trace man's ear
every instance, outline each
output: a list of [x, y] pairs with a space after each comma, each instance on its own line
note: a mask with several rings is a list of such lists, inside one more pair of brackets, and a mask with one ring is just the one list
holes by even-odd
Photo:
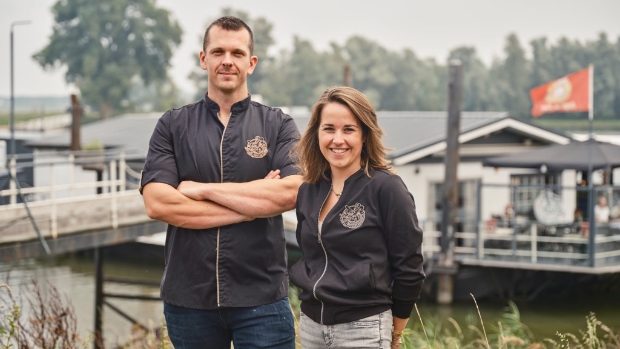
[[252, 75], [253, 72], [258, 62], [258, 57], [256, 56], [251, 56], [250, 60], [250, 64], [249, 68], [247, 72], [248, 75]]
[[207, 69], [206, 54], [204, 51], [200, 51], [199, 56], [200, 61], [200, 65], [201, 69], [205, 70], [206, 71]]

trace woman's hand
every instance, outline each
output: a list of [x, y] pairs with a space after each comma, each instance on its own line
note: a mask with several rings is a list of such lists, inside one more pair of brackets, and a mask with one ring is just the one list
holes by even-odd
[[403, 331], [405, 328], [408, 321], [408, 319], [404, 319], [396, 317], [393, 317], [393, 329], [392, 334], [391, 349], [399, 349], [401, 344], [402, 337]]
[[391, 349], [399, 349], [401, 344], [402, 336], [402, 332], [397, 332], [393, 331], [392, 334]]

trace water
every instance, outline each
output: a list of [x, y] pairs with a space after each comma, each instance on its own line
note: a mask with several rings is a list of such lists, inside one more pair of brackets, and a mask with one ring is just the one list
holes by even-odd
[[[20, 286], [27, 285], [33, 279], [41, 283], [48, 281], [69, 298], [74, 307], [78, 322], [78, 331], [84, 339], [92, 332], [94, 320], [94, 266], [92, 252], [46, 259], [21, 261], [11, 264], [0, 264], [0, 285], [4, 280], [11, 269], [10, 285], [14, 292], [19, 292]], [[578, 334], [578, 329], [585, 329], [585, 316], [592, 310], [600, 320], [615, 331], [620, 330], [620, 297], [598, 295], [574, 300], [550, 300], [519, 304], [522, 322], [530, 328], [538, 341], [548, 337], [556, 339], [556, 331]], [[162, 260], [132, 261], [105, 256], [104, 271], [106, 276], [132, 278], [160, 281], [163, 272], [163, 264]], [[423, 299], [417, 303], [423, 319], [443, 319], [451, 316], [465, 329], [467, 321], [477, 320], [478, 315], [473, 301], [457, 302], [449, 306], [439, 306]], [[161, 324], [163, 317], [161, 302], [109, 299], [107, 300], [123, 310], [143, 324], [157, 327]], [[124, 342], [130, 335], [131, 324], [104, 305], [104, 335], [108, 346]], [[106, 282], [104, 292], [157, 296], [160, 289], [155, 286], [131, 285]], [[480, 300], [479, 304], [485, 326], [496, 326], [498, 319], [506, 307], [506, 303], [492, 302]], [[413, 324], [419, 321], [415, 312], [409, 323]]]
[[[10, 264], [0, 264], [0, 284], [5, 283], [6, 278], [10, 271], [9, 285], [15, 294], [24, 293], [22, 288], [31, 284], [32, 280], [36, 280], [40, 285], [48, 282], [57, 288], [61, 294], [66, 295], [72, 304], [77, 318], [77, 328], [80, 335], [83, 339], [87, 339], [94, 329], [94, 264], [91, 252], [79, 255], [70, 255], [48, 259], [34, 260], [25, 260]], [[160, 327], [163, 317], [163, 306], [161, 302], [111, 299], [106, 299], [111, 303], [148, 327]], [[163, 265], [151, 265], [144, 263], [129, 263], [107, 258], [104, 262], [104, 272], [107, 277], [126, 277], [159, 281], [163, 273]], [[109, 308], [104, 306], [103, 330], [106, 342], [106, 347], [111, 347], [115, 344], [123, 343], [131, 335], [131, 323], [126, 320]], [[104, 287], [104, 292], [137, 295], [159, 296], [159, 288], [155, 286], [131, 285], [109, 282], [105, 282]], [[28, 306], [26, 305], [23, 312], [27, 312]], [[0, 292], [7, 292], [3, 288]]]
[[[620, 329], [620, 301], [610, 296], [606, 298], [595, 298], [590, 301], [584, 300], [571, 302], [563, 301], [541, 301], [517, 305], [523, 322], [531, 331], [537, 341], [547, 338], [558, 340], [555, 332], [566, 333], [572, 333], [580, 337], [579, 330], [586, 330], [586, 317], [591, 311], [595, 313], [597, 318], [617, 333]], [[452, 316], [464, 329], [469, 321], [473, 320], [475, 324], [479, 324], [478, 315], [474, 302], [457, 302], [449, 306], [442, 306], [422, 300], [417, 304], [423, 319], [445, 319]], [[497, 321], [507, 308], [507, 303], [479, 301], [480, 312], [487, 331], [493, 326], [497, 328]], [[411, 317], [410, 322], [419, 322], [415, 313]]]

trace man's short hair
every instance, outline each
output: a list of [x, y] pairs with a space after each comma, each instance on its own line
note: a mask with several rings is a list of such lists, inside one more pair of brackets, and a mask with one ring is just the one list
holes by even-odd
[[209, 31], [213, 26], [217, 26], [225, 30], [232, 31], [238, 31], [244, 28], [247, 30], [250, 36], [250, 40], [249, 44], [250, 54], [251, 56], [253, 54], [254, 46], [254, 42], [253, 33], [249, 26], [245, 22], [238, 18], [233, 16], [225, 16], [216, 20], [206, 29], [203, 41], [203, 51], [205, 51], [209, 41]]

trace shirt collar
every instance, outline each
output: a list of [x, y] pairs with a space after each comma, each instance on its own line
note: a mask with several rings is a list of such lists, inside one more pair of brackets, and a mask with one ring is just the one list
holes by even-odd
[[[363, 175], [365, 175], [365, 166], [361, 166], [361, 168], [357, 171], [349, 176], [345, 181], [345, 183], [350, 180], [354, 179]], [[328, 179], [326, 180], [322, 175], [321, 180], [322, 180], [328, 183], [331, 183], [331, 171], [329, 168], [325, 171], [325, 175]], [[372, 173], [373, 170], [368, 171]]]
[[[236, 114], [246, 111], [249, 107], [251, 100], [251, 95], [248, 95], [246, 98], [233, 104], [231, 107], [231, 113]], [[209, 98], [207, 93], [205, 93], [204, 101], [205, 101], [208, 110], [213, 110], [219, 112], [220, 108], [218, 104]]]

